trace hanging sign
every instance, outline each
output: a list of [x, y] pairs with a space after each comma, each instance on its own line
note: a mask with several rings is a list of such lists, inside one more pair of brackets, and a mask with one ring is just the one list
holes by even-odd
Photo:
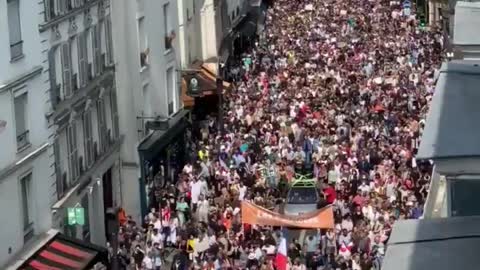
[[74, 208], [67, 208], [67, 211], [68, 225], [84, 225], [85, 223], [85, 215], [84, 208], [80, 207], [76, 207]]

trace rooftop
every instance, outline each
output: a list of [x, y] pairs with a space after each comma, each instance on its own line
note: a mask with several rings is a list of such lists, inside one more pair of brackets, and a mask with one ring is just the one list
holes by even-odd
[[389, 241], [385, 258], [383, 262], [382, 269], [395, 270], [416, 270], [431, 269], [440, 270], [463, 269], [476, 269], [480, 263], [477, 248], [480, 243], [480, 217], [466, 217], [444, 218], [420, 220], [410, 220], [398, 221], [395, 225]]
[[417, 157], [419, 159], [433, 159], [467, 157], [480, 157], [480, 108], [479, 104], [480, 100], [480, 64], [473, 61], [453, 61], [444, 63], [441, 68], [430, 109], [427, 118], [426, 123]]

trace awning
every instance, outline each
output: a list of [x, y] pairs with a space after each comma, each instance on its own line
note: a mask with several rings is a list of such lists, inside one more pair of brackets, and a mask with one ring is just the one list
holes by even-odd
[[95, 264], [101, 262], [106, 265], [108, 262], [108, 253], [106, 249], [101, 247], [70, 238], [69, 238], [59, 233], [37, 251], [17, 269], [48, 270], [89, 270], [93, 268]]
[[145, 140], [138, 146], [138, 150], [144, 159], [149, 160], [154, 158], [168, 145], [176, 138], [183, 135], [188, 124], [184, 117], [188, 114], [189, 110], [183, 110], [178, 113], [169, 120], [169, 126], [171, 127], [166, 130], [156, 130]]
[[[200, 64], [197, 72], [192, 72], [190, 71], [182, 73], [182, 96], [185, 107], [194, 107], [194, 97], [200, 97], [204, 96], [213, 95], [217, 93], [216, 76], [210, 69], [203, 64]], [[230, 83], [223, 81], [223, 88], [230, 88]], [[197, 84], [193, 90], [192, 87], [192, 79]]]

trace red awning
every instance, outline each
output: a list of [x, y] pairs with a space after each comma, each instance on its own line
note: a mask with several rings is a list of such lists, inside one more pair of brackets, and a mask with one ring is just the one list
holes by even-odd
[[46, 244], [39, 249], [35, 254], [22, 264], [23, 265], [17, 269], [25, 270], [29, 269], [40, 270], [79, 270], [90, 269], [98, 262], [106, 262], [107, 256], [106, 249], [68, 238], [60, 234], [58, 234]]

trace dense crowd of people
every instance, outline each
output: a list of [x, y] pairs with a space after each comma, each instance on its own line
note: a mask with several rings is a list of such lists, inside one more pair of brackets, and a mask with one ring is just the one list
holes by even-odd
[[427, 29], [420, 27], [413, 12], [403, 12], [401, 2], [381, 0], [277, 0], [267, 12], [265, 28], [254, 48], [244, 54], [230, 73], [234, 84], [225, 94], [225, 112], [222, 126], [217, 125], [215, 117], [208, 118], [200, 130], [193, 130], [190, 163], [185, 166], [177, 182], [163, 189], [158, 196], [159, 202], [145, 218], [143, 227], [130, 220], [125, 221], [120, 234], [120, 259], [122, 266], [133, 265], [138, 269], [161, 269], [168, 246], [182, 251], [176, 257], [174, 269], [275, 269], [274, 259], [281, 234], [279, 228], [242, 224], [240, 202], [246, 199], [269, 209], [278, 209], [283, 202], [295, 173], [311, 174], [317, 182], [319, 192], [326, 203], [334, 205], [335, 229], [321, 230], [303, 240], [291, 240], [288, 250], [290, 269], [344, 269], [361, 270], [380, 269], [392, 226], [396, 220], [421, 217], [429, 186], [431, 164], [416, 162], [415, 156], [442, 56], [443, 39], [441, 34], [433, 25]]

